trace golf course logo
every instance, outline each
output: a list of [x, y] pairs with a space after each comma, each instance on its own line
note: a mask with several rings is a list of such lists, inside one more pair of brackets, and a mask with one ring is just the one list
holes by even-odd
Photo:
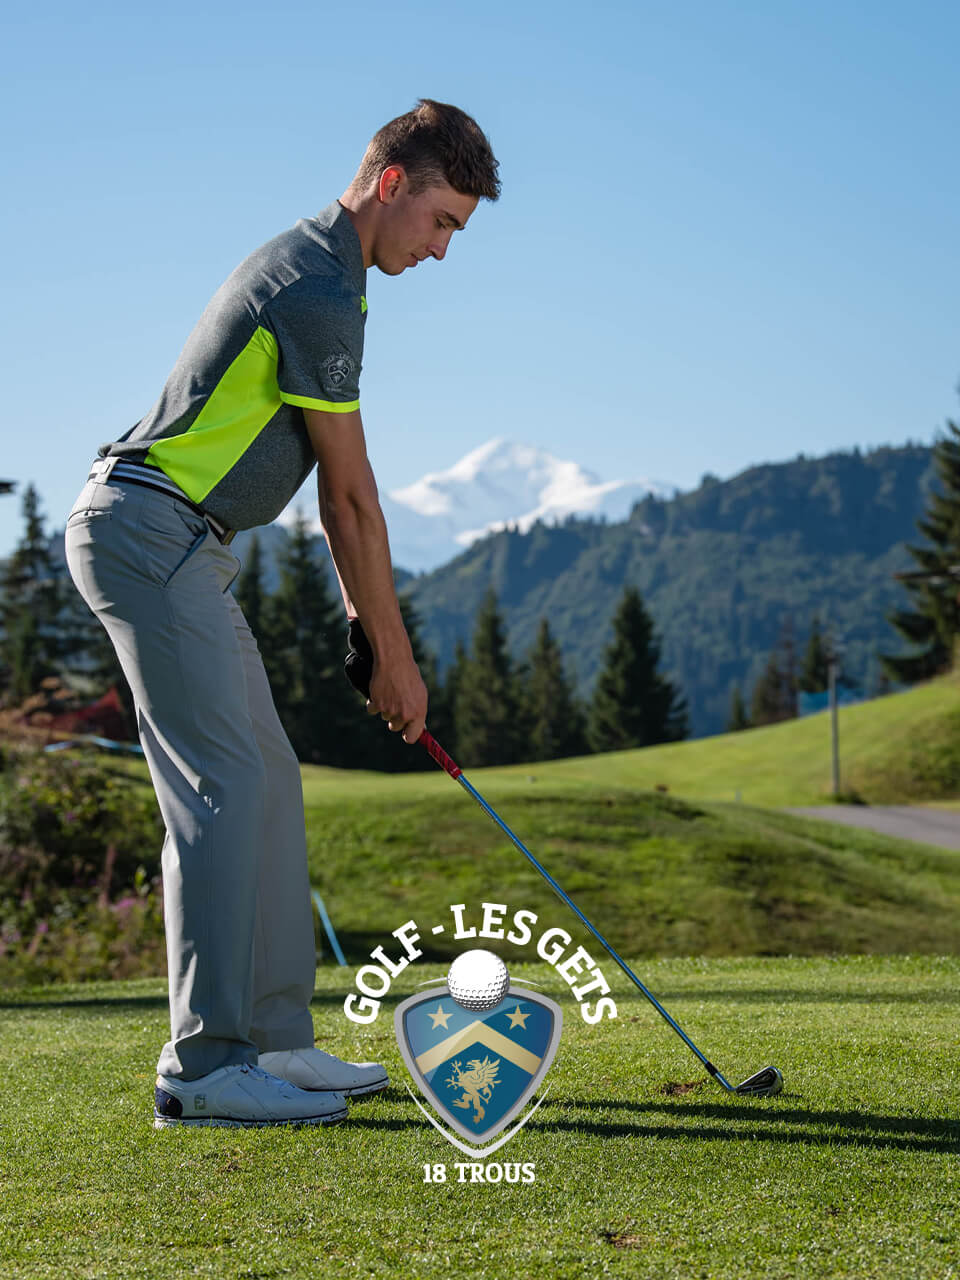
[[[505, 963], [491, 951], [476, 949], [461, 954], [453, 962], [445, 980], [400, 1003], [394, 1016], [398, 1045], [411, 1076], [425, 1099], [453, 1134], [410, 1093], [426, 1118], [450, 1143], [468, 1155], [483, 1156], [499, 1148], [518, 1132], [542, 1103], [544, 1094], [509, 1132], [502, 1133], [528, 1104], [548, 1071], [558, 1047], [562, 1026], [562, 1010], [554, 1001], [525, 987], [512, 987]], [[459, 1139], [490, 1144], [478, 1148]]]
[[326, 366], [327, 379], [337, 388], [352, 372], [355, 363], [347, 353], [341, 352], [327, 357]]

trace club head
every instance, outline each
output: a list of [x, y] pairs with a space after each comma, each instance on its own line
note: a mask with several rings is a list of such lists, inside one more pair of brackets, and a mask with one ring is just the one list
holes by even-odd
[[783, 1078], [781, 1072], [773, 1066], [768, 1066], [746, 1079], [735, 1087], [735, 1093], [742, 1096], [765, 1097], [773, 1096], [781, 1092], [783, 1085]]

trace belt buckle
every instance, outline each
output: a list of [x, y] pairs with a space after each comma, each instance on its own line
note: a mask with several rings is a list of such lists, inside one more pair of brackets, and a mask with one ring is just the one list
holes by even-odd
[[204, 513], [204, 518], [208, 526], [222, 545], [228, 546], [233, 539], [236, 531], [223, 525], [208, 514]]

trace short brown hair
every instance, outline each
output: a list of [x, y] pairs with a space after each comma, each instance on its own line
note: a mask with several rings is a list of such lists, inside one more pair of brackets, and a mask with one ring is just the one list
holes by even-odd
[[422, 98], [413, 110], [392, 120], [378, 131], [368, 146], [354, 182], [361, 188], [369, 187], [391, 165], [402, 166], [409, 181], [411, 194], [416, 194], [442, 181], [461, 194], [495, 201], [500, 193], [499, 167], [488, 140], [474, 119], [457, 107]]

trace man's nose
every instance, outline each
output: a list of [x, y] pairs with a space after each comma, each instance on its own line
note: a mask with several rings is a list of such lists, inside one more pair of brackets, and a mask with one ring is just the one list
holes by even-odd
[[443, 233], [433, 240], [428, 247], [428, 251], [436, 260], [440, 261], [444, 258], [449, 245], [452, 232], [448, 232]]

